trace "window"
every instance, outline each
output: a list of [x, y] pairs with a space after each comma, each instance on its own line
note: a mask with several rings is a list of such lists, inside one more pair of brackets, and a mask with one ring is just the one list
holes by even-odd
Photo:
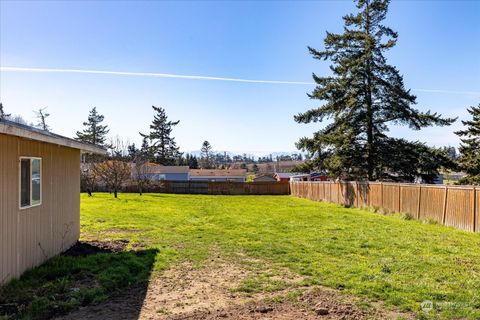
[[31, 158], [21, 157], [20, 160], [20, 207], [23, 208], [39, 205], [41, 204], [41, 158]]
[[155, 174], [155, 180], [160, 181], [166, 180], [166, 175], [164, 174]]

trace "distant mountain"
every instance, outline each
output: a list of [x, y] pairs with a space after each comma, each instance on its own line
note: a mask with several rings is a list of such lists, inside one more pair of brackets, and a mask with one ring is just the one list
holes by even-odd
[[[243, 155], [240, 153], [235, 153], [228, 151], [223, 151], [213, 150], [215, 151], [211, 151], [211, 153], [216, 154], [223, 154], [225, 153], [231, 157], [235, 156], [236, 155]], [[192, 151], [186, 151], [183, 153], [187, 153], [191, 155], [196, 155], [194, 156], [200, 157], [202, 154], [203, 153], [199, 150], [194, 150]], [[248, 155], [246, 156], [254, 156], [252, 155], [246, 154]]]
[[[283, 156], [290, 156], [294, 154], [301, 154], [305, 157], [305, 152], [295, 151], [288, 152], [286, 151], [280, 151], [268, 153], [260, 152], [236, 152], [226, 151], [214, 150], [216, 151], [212, 151], [212, 153], [217, 154], [217, 153], [221, 154], [225, 153], [231, 157], [235, 156], [236, 155], [241, 155], [246, 154], [247, 157], [257, 159], [261, 157], [267, 157], [271, 155], [274, 160], [278, 157]], [[190, 155], [194, 155], [198, 157], [202, 154], [200, 150], [194, 150], [192, 151], [186, 151], [183, 153], [189, 153]]]

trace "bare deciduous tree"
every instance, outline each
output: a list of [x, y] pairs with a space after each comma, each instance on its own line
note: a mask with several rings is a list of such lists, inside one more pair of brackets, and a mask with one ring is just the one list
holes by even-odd
[[110, 140], [110, 159], [101, 163], [96, 164], [94, 167], [95, 174], [104, 182], [108, 189], [114, 193], [115, 198], [117, 198], [118, 192], [127, 180], [131, 179], [131, 164], [123, 160], [128, 156], [128, 143], [126, 143], [118, 136]]
[[91, 195], [92, 197], [92, 192], [93, 192], [97, 182], [98, 178], [98, 176], [95, 167], [98, 164], [94, 162], [90, 162], [88, 163], [82, 163], [81, 166], [80, 177], [81, 189], [86, 191], [90, 197]]
[[138, 189], [139, 194], [142, 195], [144, 190], [148, 187], [151, 181], [150, 178], [150, 169], [149, 162], [144, 158], [140, 156], [138, 156], [134, 159], [132, 177], [136, 184]]
[[113, 193], [115, 198], [119, 197], [118, 196], [118, 192], [124, 184], [130, 177], [131, 173], [131, 168], [130, 164], [121, 160], [114, 159], [112, 160], [108, 160], [101, 163], [95, 165], [95, 172], [98, 176]]

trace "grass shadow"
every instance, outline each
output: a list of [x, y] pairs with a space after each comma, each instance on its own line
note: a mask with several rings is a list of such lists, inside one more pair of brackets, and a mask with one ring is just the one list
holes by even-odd
[[129, 311], [132, 315], [127, 318], [137, 319], [147, 290], [149, 280], [158, 250], [154, 249], [135, 251], [125, 251], [127, 241], [117, 241], [106, 243], [94, 242], [88, 243], [80, 242], [64, 253], [49, 260], [43, 264], [24, 273], [20, 279], [14, 279], [0, 289], [0, 319], [48, 319], [66, 314], [84, 306], [99, 304], [128, 287], [134, 288], [135, 294], [134, 302], [138, 300], [137, 305], [130, 305]]

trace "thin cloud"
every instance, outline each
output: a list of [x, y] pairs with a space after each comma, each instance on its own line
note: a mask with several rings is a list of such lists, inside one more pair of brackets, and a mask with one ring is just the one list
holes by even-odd
[[[252, 83], [275, 84], [307, 85], [315, 85], [315, 82], [292, 81], [276, 80], [244, 79], [240, 78], [220, 77], [193, 75], [187, 75], [163, 73], [141, 72], [114, 71], [98, 70], [74, 69], [42, 68], [20, 67], [0, 67], [0, 71], [15, 72], [34, 72], [57, 73], [72, 73], [95, 74], [113, 75], [134, 76], [150, 77], [169, 78], [183, 79], [200, 80], [226, 81], [235, 82]], [[464, 95], [480, 95], [480, 92], [470, 91], [459, 91], [435, 89], [412, 89], [413, 91], [429, 93], [455, 94]]]

